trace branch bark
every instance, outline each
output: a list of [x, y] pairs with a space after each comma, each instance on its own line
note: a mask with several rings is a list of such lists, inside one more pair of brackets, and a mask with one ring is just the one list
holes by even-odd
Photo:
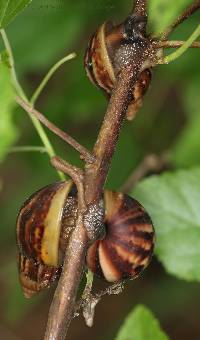
[[133, 11], [132, 11], [135, 15], [142, 16], [147, 16], [147, 0], [135, 0], [134, 3], [133, 7]]
[[[163, 41], [159, 41], [155, 43], [155, 47], [158, 48], [177, 48], [182, 46], [185, 42], [186, 41], [174, 40], [167, 40]], [[191, 44], [190, 48], [200, 48], [200, 42], [198, 41], [196, 41]]]
[[111, 160], [114, 153], [116, 144], [118, 139], [123, 120], [124, 120], [130, 97], [131, 91], [136, 80], [141, 64], [141, 62], [137, 64], [134, 63], [123, 69], [120, 75], [116, 86], [111, 97], [106, 114], [95, 145], [93, 152], [95, 160], [92, 164], [86, 164], [85, 171], [85, 190], [86, 196], [85, 196], [87, 204], [98, 201], [102, 196], [103, 187], [107, 176]]
[[85, 260], [85, 256], [88, 245], [88, 237], [83, 218], [86, 207], [84, 197], [83, 172], [81, 169], [77, 168], [57, 157], [53, 157], [51, 160], [52, 165], [58, 170], [67, 174], [71, 177], [77, 188], [78, 192], [78, 214], [76, 222], [76, 226], [72, 234], [66, 251], [61, 276], [58, 283], [51, 306], [49, 312], [48, 322], [46, 327], [45, 340], [55, 339], [56, 340], [65, 338], [71, 319], [73, 318], [77, 292], [81, 278]]

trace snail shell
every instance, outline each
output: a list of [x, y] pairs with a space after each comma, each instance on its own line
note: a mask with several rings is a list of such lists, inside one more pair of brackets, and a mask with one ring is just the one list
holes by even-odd
[[[17, 220], [17, 240], [19, 251], [19, 277], [25, 297], [30, 297], [42, 289], [49, 287], [55, 280], [59, 278], [62, 268], [63, 256], [66, 249], [71, 234], [75, 226], [77, 215], [77, 192], [71, 181], [50, 184], [35, 193], [25, 202], [20, 211]], [[110, 282], [115, 282], [127, 278], [134, 278], [147, 266], [150, 261], [153, 252], [154, 242], [154, 230], [150, 217], [141, 205], [134, 199], [124, 194], [111, 191], [104, 191], [106, 237], [102, 240], [96, 241], [89, 247], [86, 258], [87, 266], [100, 277]]]
[[63, 254], [66, 248], [69, 237], [74, 227], [77, 213], [77, 203], [76, 192], [71, 181], [55, 183], [43, 188], [35, 193], [25, 202], [20, 211], [17, 220], [17, 242], [19, 250], [19, 277], [25, 296], [29, 297], [38, 291], [51, 285], [60, 275]]
[[[101, 25], [90, 41], [85, 56], [85, 66], [86, 72], [90, 80], [106, 94], [108, 98], [110, 97], [120, 71], [121, 67], [132, 59], [138, 58], [138, 51], [146, 47], [146, 39], [144, 27], [144, 23], [146, 23], [146, 18], [136, 18], [133, 16], [129, 16], [125, 22], [115, 27], [111, 22], [106, 22]], [[142, 104], [142, 99], [149, 86], [151, 79], [151, 68], [146, 68], [140, 73], [132, 91], [132, 97], [127, 110], [126, 119], [131, 120], [134, 118], [136, 113]]]
[[102, 240], [95, 241], [88, 250], [87, 257], [87, 266], [100, 277], [110, 282], [116, 282], [124, 279], [137, 277], [146, 267], [149, 263], [152, 257], [155, 239], [154, 229], [150, 217], [141, 205], [135, 200], [127, 195], [120, 193], [110, 191], [106, 191], [104, 194], [105, 208], [106, 206], [105, 217], [106, 237]]

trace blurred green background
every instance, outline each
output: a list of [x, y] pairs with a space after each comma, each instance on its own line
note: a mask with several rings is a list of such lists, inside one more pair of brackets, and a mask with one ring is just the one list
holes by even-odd
[[[8, 26], [7, 31], [13, 50], [18, 75], [27, 95], [30, 96], [42, 78], [53, 64], [68, 53], [75, 51], [78, 56], [61, 67], [48, 84], [35, 106], [51, 120], [90, 149], [96, 138], [107, 103], [104, 95], [93, 86], [88, 80], [83, 67], [83, 58], [89, 38], [102, 22], [112, 19], [117, 22], [124, 18], [132, 6], [132, 1], [90, 0], [63, 1], [53, 0], [35, 0]], [[200, 164], [200, 148], [199, 69], [200, 51], [192, 49], [171, 65], [157, 67], [154, 72], [151, 87], [146, 95], [143, 107], [134, 122], [125, 122], [112, 164], [107, 183], [107, 187], [118, 190], [127, 177], [146, 155], [153, 152], [159, 154], [168, 151], [172, 169], [189, 167]], [[42, 339], [53, 289], [43, 293], [31, 300], [25, 300], [19, 286], [16, 264], [15, 227], [16, 216], [23, 201], [33, 192], [47, 184], [58, 180], [55, 170], [51, 168], [47, 154], [33, 153], [9, 153], [1, 164], [1, 221], [0, 258], [1, 263], [0, 280], [0, 339], [17, 340], [28, 340]], [[127, 284], [125, 291], [120, 296], [105, 296], [97, 307], [93, 329], [86, 328], [82, 316], [73, 320], [69, 333], [70, 339], [113, 339], [124, 317], [137, 303], [144, 303], [154, 312], [171, 339], [189, 339], [194, 340], [200, 338], [199, 308], [200, 300], [200, 292], [198, 283], [187, 283], [168, 275], [154, 257], [151, 265], [141, 278]], [[26, 113], [16, 107], [14, 118], [16, 133], [16, 145], [41, 145], [39, 138]], [[74, 164], [81, 164], [78, 154], [52, 134], [48, 132], [49, 137], [54, 145], [57, 154]], [[187, 38], [199, 22], [199, 14], [197, 13], [179, 28], [171, 38], [182, 40]], [[98, 282], [96, 286], [100, 289], [102, 283]], [[0, 43], [1, 51], [4, 46]]]

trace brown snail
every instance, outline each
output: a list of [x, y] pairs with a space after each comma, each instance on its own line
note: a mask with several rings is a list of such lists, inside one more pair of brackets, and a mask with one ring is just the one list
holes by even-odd
[[[140, 16], [130, 15], [124, 22], [116, 26], [111, 22], [106, 22], [101, 25], [90, 41], [85, 56], [85, 67], [87, 74], [90, 79], [97, 87], [101, 88], [108, 97], [110, 97], [118, 75], [123, 65], [128, 63], [133, 57], [136, 61], [138, 57], [138, 51], [142, 49], [146, 49], [149, 44], [149, 41], [146, 36], [146, 26], [147, 20], [146, 16]], [[142, 99], [149, 86], [151, 79], [151, 64], [146, 60], [135, 84], [132, 93], [132, 97], [127, 111], [126, 118], [131, 121], [134, 118], [136, 113], [142, 104]]]
[[[61, 182], [48, 185], [35, 193], [25, 202], [20, 211], [17, 220], [17, 241], [19, 249], [19, 272], [20, 280], [25, 296], [30, 297], [42, 289], [50, 286], [52, 282], [59, 278], [62, 267], [63, 254], [67, 246], [67, 243], [71, 233], [74, 228], [77, 214], [77, 194], [76, 189], [71, 181]], [[154, 242], [154, 230], [150, 217], [141, 205], [134, 199], [124, 194], [106, 190], [104, 193], [105, 215], [104, 221], [106, 229], [106, 237], [102, 240], [96, 241], [89, 247], [86, 258], [87, 265], [94, 273], [110, 282], [115, 282], [127, 278], [134, 278], [147, 266], [150, 261], [153, 252]]]

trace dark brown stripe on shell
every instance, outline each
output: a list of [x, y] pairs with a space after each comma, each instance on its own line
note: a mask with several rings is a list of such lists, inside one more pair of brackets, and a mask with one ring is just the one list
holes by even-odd
[[54, 281], [58, 279], [61, 273], [61, 267], [52, 267], [44, 265], [43, 264], [34, 262], [32, 259], [29, 259], [24, 256], [20, 254], [19, 257], [19, 267], [20, 281], [26, 297], [31, 297], [32, 295], [45, 288], [48, 288]]
[[136, 230], [132, 231], [130, 231], [130, 235], [132, 235], [136, 237], [140, 238], [147, 241], [153, 241], [154, 239], [154, 232], [148, 232]]
[[113, 195], [114, 200], [116, 194], [116, 208], [113, 212], [112, 218], [111, 218], [107, 221], [105, 221], [112, 224], [115, 223], [120, 223], [120, 221], [130, 219], [131, 217], [134, 218], [139, 217], [145, 214], [144, 208], [134, 199], [126, 195], [123, 195], [123, 199], [121, 199], [118, 197], [118, 193], [115, 193], [115, 195]]
[[122, 231], [123, 233], [123, 229], [126, 228], [131, 228], [131, 230], [137, 229], [139, 228], [137, 227], [142, 228], [142, 225], [149, 225], [150, 229], [153, 231], [152, 221], [151, 220], [148, 214], [141, 214], [139, 217], [138, 215], [135, 217], [131, 217], [132, 215], [126, 217], [128, 218], [124, 219], [119, 219], [115, 221], [113, 220], [112, 226], [112, 230], [117, 229], [117, 231], [118, 233]]
[[102, 60], [101, 52], [101, 48], [98, 35], [99, 31], [97, 31], [95, 35], [92, 38], [87, 49], [85, 57], [85, 65], [86, 71], [88, 76], [95, 86], [102, 89], [109, 97], [113, 88], [113, 83], [108, 72], [105, 68], [104, 62]]
[[90, 42], [86, 51], [85, 57], [84, 59], [84, 63], [87, 74], [92, 83], [96, 86], [99, 87], [99, 85], [97, 81], [94, 73], [92, 57], [94, 52], [93, 43], [94, 45], [94, 39], [96, 39], [96, 34], [94, 34], [90, 41]]
[[[41, 249], [41, 240], [43, 235], [43, 231], [44, 227], [41, 221], [45, 221], [44, 220], [47, 214], [49, 205], [53, 197], [57, 191], [64, 182], [59, 182], [47, 186], [41, 189], [37, 192], [32, 195], [24, 204], [20, 211], [17, 222], [18, 227], [17, 230], [17, 242], [21, 253], [28, 257], [41, 261], [40, 255]], [[38, 233], [36, 237], [36, 235], [36, 228]]]
[[114, 248], [115, 244], [117, 245], [129, 253], [133, 254], [140, 257], [141, 260], [151, 255], [152, 251], [152, 245], [149, 250], [147, 250], [140, 246], [136, 245], [131, 241], [127, 242], [127, 240], [112, 240], [112, 243], [110, 239], [109, 242], [110, 243], [111, 243]]
[[119, 256], [115, 248], [110, 242], [105, 241], [105, 242], [103, 241], [104, 252], [105, 250], [108, 255], [110, 260], [110, 261], [118, 274], [118, 280], [122, 279], [123, 278], [125, 279], [129, 277], [133, 268], [134, 264], [129, 262], [130, 261], [123, 260], [125, 259], [120, 256]]

